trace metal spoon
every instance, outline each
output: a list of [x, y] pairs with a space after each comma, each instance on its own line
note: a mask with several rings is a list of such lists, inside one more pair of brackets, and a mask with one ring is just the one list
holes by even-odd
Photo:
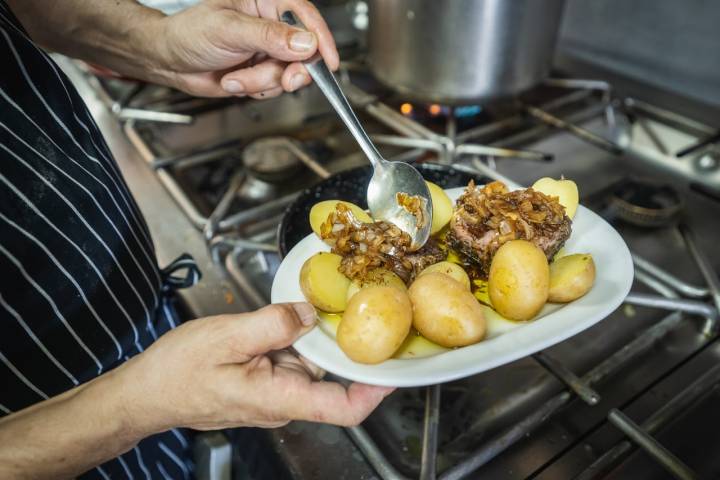
[[[373, 219], [391, 222], [411, 236], [411, 250], [416, 250], [423, 246], [429, 237], [432, 220], [433, 205], [428, 187], [420, 173], [412, 166], [403, 162], [389, 162], [382, 157], [373, 144], [359, 122], [335, 78], [319, 54], [303, 63], [317, 85], [341, 118], [373, 166], [374, 172], [368, 186], [367, 201]], [[420, 196], [422, 204], [422, 221], [419, 225], [418, 218], [399, 204], [397, 194], [404, 193], [411, 196]], [[305, 28], [292, 12], [282, 13], [281, 19], [287, 24]]]

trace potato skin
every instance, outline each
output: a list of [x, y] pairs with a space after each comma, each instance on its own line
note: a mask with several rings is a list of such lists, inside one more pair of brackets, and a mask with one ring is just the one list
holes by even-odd
[[360, 207], [352, 203], [339, 200], [327, 200], [316, 203], [312, 207], [309, 214], [309, 222], [314, 233], [320, 238], [320, 227], [327, 219], [330, 213], [334, 211], [338, 203], [341, 203], [349, 207], [350, 210], [359, 221], [366, 223], [372, 222], [371, 217]]
[[443, 273], [431, 272], [417, 278], [410, 287], [408, 291], [413, 309], [413, 325], [419, 332], [429, 340], [442, 346], [451, 348], [469, 345], [479, 341], [484, 337], [486, 330], [486, 322], [481, 305], [464, 285]]
[[460, 265], [447, 261], [443, 261], [429, 266], [420, 272], [419, 276], [430, 273], [442, 273], [447, 275], [454, 279], [463, 285], [470, 291], [471, 285], [469, 277], [465, 271]]
[[548, 301], [555, 303], [566, 303], [581, 297], [587, 293], [593, 286], [596, 273], [594, 261], [590, 254], [573, 254], [559, 258], [550, 264], [550, 281]]
[[347, 291], [351, 281], [338, 270], [341, 260], [341, 256], [331, 253], [321, 252], [312, 256], [303, 264], [300, 274], [300, 283], [301, 289], [306, 299], [317, 308], [326, 312], [341, 312], [345, 310], [346, 304]]
[[412, 305], [406, 292], [391, 286], [370, 286], [363, 289], [352, 297], [346, 309], [337, 331], [337, 343], [346, 355], [355, 362], [367, 364], [376, 364], [388, 359], [397, 351], [409, 333], [412, 322]]
[[511, 320], [524, 321], [532, 319], [542, 308], [548, 299], [550, 274], [547, 260], [542, 250], [530, 242], [523, 240], [513, 240], [502, 245], [498, 250], [493, 258], [490, 269], [488, 281], [488, 292], [493, 308], [501, 315]]
[[558, 197], [559, 203], [564, 206], [568, 217], [572, 219], [576, 213], [579, 203], [579, 195], [578, 188], [574, 181], [566, 179], [557, 180], [547, 177], [545, 177], [538, 180], [533, 184], [532, 188], [547, 195]]
[[361, 280], [356, 279], [352, 280], [347, 291], [347, 301], [349, 302], [352, 297], [362, 289], [371, 286], [390, 286], [398, 288], [403, 291], [407, 291], [407, 287], [401, 278], [395, 273], [383, 268], [378, 268], [373, 270], [372, 270]]
[[450, 220], [453, 210], [453, 203], [442, 188], [431, 182], [426, 181], [430, 192], [433, 205], [433, 216], [431, 230], [431, 234], [434, 234], [440, 231]]

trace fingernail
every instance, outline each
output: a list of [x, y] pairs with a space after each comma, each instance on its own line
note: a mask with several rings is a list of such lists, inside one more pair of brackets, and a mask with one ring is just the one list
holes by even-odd
[[294, 309], [298, 315], [302, 323], [307, 326], [313, 325], [316, 321], [316, 312], [313, 306], [308, 303], [296, 303], [292, 305]]
[[244, 92], [244, 86], [239, 81], [235, 80], [228, 80], [223, 83], [223, 87], [226, 92], [233, 94], [239, 94]]
[[315, 43], [315, 39], [314, 35], [310, 32], [302, 31], [293, 34], [290, 39], [290, 48], [295, 51], [302, 52], [308, 51], [313, 48]]
[[300, 88], [305, 84], [306, 78], [304, 74], [300, 73], [296, 73], [291, 77], [290, 82], [291, 89], [294, 91]]

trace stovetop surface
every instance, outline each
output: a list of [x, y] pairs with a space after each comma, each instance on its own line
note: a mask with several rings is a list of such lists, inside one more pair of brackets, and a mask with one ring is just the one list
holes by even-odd
[[[639, 424], [719, 362], [720, 346], [702, 333], [702, 318], [626, 304], [596, 326], [543, 352], [578, 377], [591, 376], [600, 363], [674, 314], [672, 328], [618, 370], [593, 385], [602, 400], [592, 407], [567, 392], [567, 387], [536, 357], [529, 357], [470, 378], [443, 385], [440, 407], [438, 469], [441, 473], [555, 400], [562, 403], [552, 416], [530, 434], [493, 455], [476, 474], [494, 478], [575, 478], [626, 437], [607, 417], [616, 408]], [[614, 98], [615, 123], [607, 124], [607, 106], [599, 95], [591, 94], [552, 111], [558, 117], [573, 118], [576, 125], [623, 148], [620, 154], [611, 153], [565, 130], [550, 127], [532, 118], [514, 101], [467, 109], [448, 126], [449, 111], [439, 106], [409, 104], [372, 86], [363, 85], [389, 108], [415, 120], [435, 135], [454, 138], [500, 121], [508, 126], [484, 131], [469, 142], [537, 151], [552, 155], [553, 162], [463, 154], [448, 156], [423, 147], [380, 146], [384, 156], [451, 161], [481, 174], [495, 167], [498, 173], [526, 186], [542, 176], [571, 178], [578, 184], [583, 204], [603, 215], [616, 227], [633, 252], [692, 285], [706, 285], [677, 228], [678, 221], [657, 229], [634, 226], [608, 214], [609, 195], [614, 185], [626, 178], [660, 181], [676, 187], [685, 203], [679, 222], [689, 225], [715, 271], [720, 263], [716, 243], [720, 235], [720, 202], [697, 183], [720, 189], [719, 169], [701, 163], [702, 155], [715, 155], [712, 145], [682, 159], [671, 154], [699, 141], [707, 131], [693, 124], [684, 129], [630, 108], [638, 103]], [[143, 156], [170, 177], [191, 202], [199, 229], [214, 221], [209, 247], [218, 246], [218, 265], [248, 293], [249, 309], [268, 301], [272, 275], [280, 260], [273, 248], [275, 229], [288, 202], [242, 223], [231, 221], [274, 200], [287, 197], [317, 182], [320, 177], [308, 168], [277, 184], [248, 179], [230, 196], [222, 214], [227, 223], [212, 218], [229, 189], [234, 175], [243, 171], [242, 150], [253, 141], [270, 135], [294, 138], [308, 154], [331, 173], [364, 164], [365, 160], [315, 88], [267, 102], [234, 102], [224, 108], [197, 114], [193, 126], [132, 122], [125, 126], [148, 151]], [[419, 476], [426, 392], [421, 389], [402, 389], [391, 395], [363, 425], [390, 465], [406, 477]], [[654, 436], [703, 478], [720, 474], [720, 458], [705, 453], [720, 450], [720, 435], [712, 427], [718, 419], [714, 387]], [[638, 449], [624, 461], [601, 472], [607, 478], [664, 478], [669, 474]], [[362, 120], [371, 134], [398, 134], [360, 104]], [[531, 94], [522, 100], [537, 105], [566, 95], [552, 89]], [[636, 281], [633, 292], [653, 292], [644, 284]]]

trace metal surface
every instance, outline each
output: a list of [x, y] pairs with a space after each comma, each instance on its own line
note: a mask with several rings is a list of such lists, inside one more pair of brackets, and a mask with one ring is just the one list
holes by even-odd
[[667, 471], [671, 473], [677, 478], [683, 480], [694, 480], [699, 478], [696, 474], [669, 451], [639, 427], [625, 415], [617, 409], [613, 409], [609, 414], [608, 419], [644, 450], [661, 464]]
[[232, 468], [232, 446], [222, 432], [204, 432], [194, 436], [193, 453], [195, 465], [195, 477], [199, 480], [230, 480]]
[[[649, 417], [641, 424], [641, 428], [649, 434], [653, 434], [663, 427], [675, 420], [699, 398], [704, 395], [720, 381], [720, 365], [703, 374], [681, 393], [668, 401], [664, 406]], [[627, 440], [623, 440], [605, 453], [577, 476], [575, 480], [589, 480], [597, 478], [611, 469], [631, 453], [634, 449], [634, 445]]]
[[600, 400], [600, 395], [594, 390], [588, 384], [565, 367], [559, 362], [544, 352], [540, 352], [532, 356], [542, 365], [562, 381], [577, 395], [589, 405], [596, 405]]
[[426, 387], [425, 414], [425, 419], [423, 431], [423, 437], [421, 461], [420, 480], [433, 480], [436, 478], [438, 437], [440, 400], [441, 396], [441, 385]]
[[406, 478], [391, 465], [386, 459], [375, 443], [362, 426], [348, 427], [346, 430], [350, 437], [361, 450], [374, 469], [380, 476], [384, 480], [405, 480]]
[[[423, 246], [429, 237], [432, 224], [432, 202], [428, 187], [419, 172], [411, 165], [401, 162], [388, 162], [379, 153], [363, 128], [334, 76], [320, 56], [316, 55], [310, 61], [302, 62], [316, 84], [340, 117], [374, 168], [374, 173], [367, 190], [367, 203], [372, 217], [377, 220], [385, 220], [394, 224], [409, 235], [411, 239], [411, 250], [416, 250]], [[417, 196], [421, 198], [419, 217], [401, 205], [397, 195], [402, 193], [411, 196]], [[302, 26], [290, 11], [282, 14], [282, 20], [289, 24]]]
[[613, 154], [618, 155], [624, 150], [621, 147], [606, 139], [572, 123], [569, 123], [555, 116], [536, 107], [527, 105], [526, 109], [532, 116], [543, 122], [558, 128], [567, 130], [582, 139]]
[[541, 82], [548, 74], [564, 4], [563, 0], [549, 0], [542, 2], [519, 0], [510, 2], [503, 0], [460, 0], [449, 2], [439, 2], [432, 0], [411, 0], [400, 2], [389, 0], [371, 0], [369, 4], [369, 60], [373, 73], [383, 82], [409, 98], [446, 104], [485, 103], [489, 100], [517, 94]]
[[676, 276], [662, 269], [640, 256], [636, 253], [632, 253], [633, 262], [636, 268], [647, 272], [657, 279], [661, 281], [667, 286], [688, 297], [701, 299], [706, 297], [710, 294], [708, 288], [695, 286], [688, 283]]
[[671, 298], [658, 297], [658, 296], [639, 293], [631, 293], [626, 297], [625, 302], [629, 304], [673, 311], [679, 311], [702, 316], [713, 321], [717, 321], [719, 315], [718, 309], [700, 301]]
[[[681, 224], [679, 229], [687, 246], [706, 282], [713, 302], [717, 311], [720, 311], [720, 281], [717, 273], [712, 267], [710, 260], [698, 246], [693, 233], [689, 226]], [[714, 335], [718, 330], [718, 317], [714, 316], [706, 325], [704, 331], [708, 335]]]

